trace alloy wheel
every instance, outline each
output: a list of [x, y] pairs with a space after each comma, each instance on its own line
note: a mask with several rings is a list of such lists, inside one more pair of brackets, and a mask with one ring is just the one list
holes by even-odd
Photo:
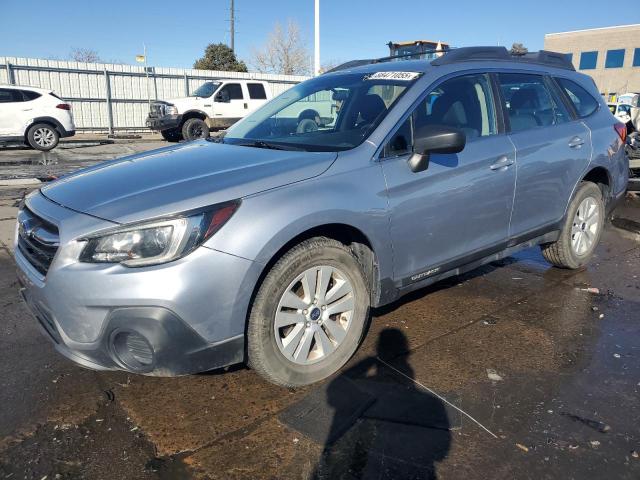
[[355, 306], [354, 289], [345, 275], [335, 267], [323, 265], [310, 268], [301, 273], [289, 285], [281, 297], [276, 311], [274, 329], [276, 342], [281, 353], [289, 360], [300, 365], [308, 365], [320, 361], [333, 353], [342, 343], [350, 326]]
[[55, 135], [53, 131], [48, 128], [42, 127], [37, 129], [36, 129], [33, 135], [33, 141], [39, 146], [45, 148], [50, 147], [55, 144]]
[[586, 197], [580, 204], [576, 212], [572, 226], [571, 233], [571, 243], [574, 253], [580, 257], [590, 252], [593, 247], [598, 235], [600, 226], [600, 208], [596, 200], [591, 197]]

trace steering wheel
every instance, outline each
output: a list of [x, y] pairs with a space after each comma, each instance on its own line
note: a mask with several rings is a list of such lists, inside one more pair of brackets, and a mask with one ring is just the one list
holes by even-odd
[[298, 124], [296, 130], [296, 134], [302, 134], [312, 132], [318, 130], [318, 124], [312, 119], [307, 118], [301, 120]]

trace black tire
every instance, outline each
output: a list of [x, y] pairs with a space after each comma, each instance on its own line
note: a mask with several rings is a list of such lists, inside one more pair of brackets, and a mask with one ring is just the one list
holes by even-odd
[[[350, 358], [359, 346], [369, 314], [369, 295], [361, 265], [348, 247], [337, 241], [323, 237], [318, 237], [303, 242], [290, 250], [273, 266], [266, 276], [256, 295], [252, 305], [248, 325], [247, 337], [249, 366], [267, 380], [275, 384], [287, 387], [295, 387], [309, 384], [322, 380], [339, 370]], [[276, 343], [275, 318], [279, 301], [291, 282], [308, 269], [323, 265], [339, 269], [353, 287], [353, 313], [345, 336], [332, 353], [310, 365], [300, 365], [286, 358]]]
[[45, 123], [38, 123], [30, 127], [27, 133], [27, 143], [33, 148], [42, 151], [47, 151], [51, 150], [57, 146], [59, 142], [59, 134], [53, 126]]
[[190, 118], [183, 123], [182, 130], [182, 136], [185, 140], [189, 141], [204, 138], [208, 138], [210, 130], [205, 121], [199, 118]]
[[[604, 226], [605, 216], [605, 208], [601, 190], [597, 185], [591, 182], [582, 182], [578, 188], [569, 206], [560, 235], [557, 241], [552, 243], [541, 245], [542, 253], [545, 259], [553, 265], [560, 268], [573, 269], [577, 269], [586, 265], [590, 260], [600, 240]], [[599, 217], [597, 225], [597, 231], [595, 235], [595, 240], [589, 249], [582, 254], [578, 255], [572, 245], [572, 230], [576, 216], [577, 211], [582, 202], [590, 196], [597, 204], [599, 211]]]
[[160, 132], [162, 136], [166, 141], [171, 142], [177, 142], [181, 141], [183, 137], [181, 132], [179, 128], [175, 128], [173, 129], [163, 130]]

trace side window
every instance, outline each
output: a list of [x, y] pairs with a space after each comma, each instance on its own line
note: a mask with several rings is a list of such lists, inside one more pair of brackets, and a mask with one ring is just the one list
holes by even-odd
[[396, 132], [389, 141], [385, 147], [383, 154], [384, 157], [392, 157], [407, 154], [412, 151], [413, 135], [413, 123], [411, 115]]
[[499, 74], [498, 77], [505, 104], [504, 106], [511, 126], [511, 132], [518, 132], [539, 127], [544, 127], [568, 121], [569, 117], [568, 113], [561, 102], [554, 99], [546, 85], [543, 76], [532, 74]]
[[241, 100], [244, 98], [243, 95], [241, 85], [236, 83], [231, 83], [225, 85], [218, 94], [222, 94], [222, 92], [227, 92], [229, 100]]
[[249, 94], [250, 99], [265, 99], [267, 98], [265, 90], [263, 84], [257, 83], [247, 83]]
[[465, 134], [468, 142], [480, 137], [492, 135], [497, 133], [494, 107], [488, 75], [481, 74], [457, 77], [447, 80], [431, 91], [417, 107], [412, 114], [392, 137], [385, 147], [383, 156], [396, 156], [411, 152], [413, 143], [413, 134], [426, 125], [443, 125], [461, 129]]
[[490, 85], [488, 76], [483, 74], [460, 76], [445, 81], [428, 94], [424, 101], [418, 107], [414, 113], [414, 132], [418, 130], [425, 125], [443, 125], [461, 129], [465, 134], [468, 142], [478, 137], [488, 136], [496, 133], [496, 124]]
[[7, 103], [22, 102], [23, 98], [19, 90], [9, 89], [0, 89], [0, 103]]
[[22, 94], [24, 101], [29, 101], [34, 100], [40, 97], [42, 95], [41, 94], [36, 92], [30, 91], [24, 91], [23, 89]]
[[556, 80], [572, 102], [579, 117], [583, 118], [588, 116], [597, 110], [599, 104], [597, 100], [581, 86], [570, 80], [563, 78], [556, 78]]

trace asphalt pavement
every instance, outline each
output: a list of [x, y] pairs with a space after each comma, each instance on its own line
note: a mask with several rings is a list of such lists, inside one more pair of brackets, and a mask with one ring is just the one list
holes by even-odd
[[[321, 384], [291, 391], [271, 385], [243, 366], [178, 378], [153, 378], [117, 372], [94, 372], [80, 368], [57, 354], [20, 299], [11, 250], [17, 202], [31, 186], [12, 185], [0, 188], [0, 478], [27, 479], [253, 479], [366, 478], [387, 479], [640, 478], [640, 200], [629, 198], [616, 212], [590, 265], [579, 272], [550, 268], [536, 248], [420, 291], [375, 312], [366, 338], [358, 353], [340, 373]], [[164, 145], [156, 141], [120, 145], [108, 144], [58, 152], [58, 173], [130, 150], [139, 151]], [[40, 163], [23, 176], [24, 165], [2, 165], [22, 153], [0, 151], [0, 176], [30, 178], [45, 171]]]

